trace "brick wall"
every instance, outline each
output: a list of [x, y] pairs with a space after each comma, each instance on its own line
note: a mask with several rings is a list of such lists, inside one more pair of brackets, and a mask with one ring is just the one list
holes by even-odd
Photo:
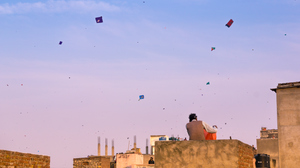
[[253, 159], [255, 151], [253, 151], [253, 147], [243, 143], [238, 143], [238, 148], [239, 158], [238, 165], [239, 167], [237, 168], [246, 168], [253, 167]]
[[50, 168], [50, 156], [40, 155], [33, 154], [27, 153], [13, 152], [15, 151], [0, 150], [0, 168]]

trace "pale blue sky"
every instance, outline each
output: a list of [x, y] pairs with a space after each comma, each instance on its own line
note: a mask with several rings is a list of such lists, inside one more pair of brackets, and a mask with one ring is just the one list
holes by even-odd
[[[293, 0], [214, 1], [202, 0], [145, 0], [135, 1], [61, 0], [36, 1], [0, 0], [0, 128], [0, 149], [46, 155], [51, 156], [51, 168], [67, 168], [72, 167], [73, 158], [84, 157], [97, 154], [97, 137], [101, 135], [102, 151], [104, 155], [104, 138], [109, 138], [109, 154], [111, 145], [111, 139], [115, 139], [115, 152], [125, 152], [128, 147], [128, 136], [131, 141], [136, 134], [138, 146], [144, 154], [146, 139], [152, 135], [162, 134], [188, 137], [185, 126], [188, 121], [188, 115], [193, 112], [201, 119], [212, 125], [216, 124], [221, 128], [216, 136], [220, 139], [234, 138], [251, 145], [256, 143], [261, 127], [277, 128], [276, 111], [276, 94], [269, 90], [279, 83], [299, 81], [300, 61], [300, 2]], [[99, 16], [103, 16], [103, 23], [97, 24], [94, 19]], [[235, 21], [229, 29], [224, 25], [231, 19]], [[145, 100], [137, 101], [140, 94], [145, 95]], [[59, 41], [63, 41], [63, 45], [58, 45]], [[217, 48], [211, 52], [211, 47]]]

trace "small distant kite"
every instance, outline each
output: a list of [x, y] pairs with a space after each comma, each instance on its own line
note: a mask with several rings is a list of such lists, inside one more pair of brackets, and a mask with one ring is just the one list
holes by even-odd
[[226, 25], [228, 28], [232, 25], [233, 21], [231, 18]]
[[144, 95], [140, 95], [139, 98], [139, 100], [144, 99]]
[[102, 15], [101, 17], [96, 17], [95, 19], [97, 24], [98, 23], [103, 23]]
[[62, 45], [63, 42], [61, 41], [60, 40], [59, 45]]
[[206, 85], [210, 85], [210, 82], [207, 82]]
[[215, 47], [211, 47], [211, 51], [215, 50]]

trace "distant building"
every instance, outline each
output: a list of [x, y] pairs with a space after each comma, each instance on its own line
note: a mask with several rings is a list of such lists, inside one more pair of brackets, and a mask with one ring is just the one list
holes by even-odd
[[260, 154], [268, 154], [270, 157], [270, 168], [278, 168], [279, 157], [278, 152], [278, 130], [276, 129], [267, 129], [266, 127], [262, 127], [260, 133], [260, 139], [257, 139], [257, 153]]
[[150, 138], [151, 152], [150, 154], [153, 155], [155, 155], [155, 141], [162, 141], [169, 140], [169, 137], [165, 135], [151, 135]]
[[154, 168], [154, 165], [152, 164], [149, 165], [148, 162], [150, 160], [150, 156], [151, 157], [155, 158], [154, 157], [153, 155], [149, 155], [137, 153], [127, 153], [123, 154], [117, 154], [116, 157], [116, 168]]
[[[87, 156], [89, 157], [79, 158], [74, 158], [73, 161], [73, 168], [111, 168], [111, 163], [109, 163], [113, 160], [113, 156]], [[113, 166], [112, 168], [114, 168]]]
[[79, 158], [73, 158], [73, 168], [115, 168], [115, 164], [114, 157], [115, 157], [114, 152], [114, 140], [112, 140], [112, 155], [108, 155], [108, 141], [105, 137], [105, 156], [101, 156], [100, 153], [101, 153], [100, 148], [100, 137], [98, 137], [98, 147], [97, 145], [98, 151], [98, 156], [93, 156], [93, 155], [85, 157]]
[[270, 168], [299, 168], [300, 159], [299, 161], [300, 155], [299, 153], [300, 149], [300, 140], [299, 142], [300, 133], [300, 82], [292, 82], [288, 83], [279, 83], [277, 88], [271, 89], [272, 91], [276, 92], [277, 104], [277, 120], [278, 130], [276, 129], [267, 130], [264, 126], [260, 132], [260, 139], [257, 139], [257, 149], [258, 153], [270, 155]]
[[[105, 139], [105, 156], [100, 156], [100, 145], [100, 137], [98, 137], [98, 156], [93, 156], [93, 155], [85, 157], [79, 158], [73, 158], [73, 168], [154, 168], [153, 164], [149, 165], [148, 162], [150, 159], [150, 157], [156, 158], [152, 155], [146, 154], [142, 154], [140, 148], [136, 148], [136, 136], [134, 136], [134, 146], [131, 150], [127, 150], [125, 154], [121, 153], [116, 153], [118, 154], [114, 155], [114, 142], [112, 139], [112, 155], [108, 155], [108, 146], [107, 139]], [[147, 150], [148, 141], [147, 139], [146, 144], [146, 148]]]
[[[116, 168], [154, 168], [154, 165], [152, 164], [149, 165], [148, 162], [150, 159], [150, 157], [156, 158], [152, 155], [147, 154], [147, 151], [146, 152], [146, 154], [142, 154], [140, 150], [140, 148], [137, 148], [136, 143], [136, 136], [134, 136], [134, 148], [130, 149], [132, 150], [127, 150], [127, 152], [125, 154], [121, 153], [116, 155]], [[147, 150], [148, 143], [148, 139], [146, 142], [146, 150]]]
[[260, 133], [260, 139], [265, 139], [278, 138], [278, 129], [268, 129], [267, 131], [266, 127], [262, 127]]

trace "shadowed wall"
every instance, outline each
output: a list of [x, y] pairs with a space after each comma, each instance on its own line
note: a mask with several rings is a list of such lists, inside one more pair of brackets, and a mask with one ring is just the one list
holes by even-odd
[[253, 148], [249, 145], [237, 140], [203, 140], [201, 141], [156, 141], [155, 144], [156, 149], [155, 150], [155, 168], [230, 168], [253, 168]]

